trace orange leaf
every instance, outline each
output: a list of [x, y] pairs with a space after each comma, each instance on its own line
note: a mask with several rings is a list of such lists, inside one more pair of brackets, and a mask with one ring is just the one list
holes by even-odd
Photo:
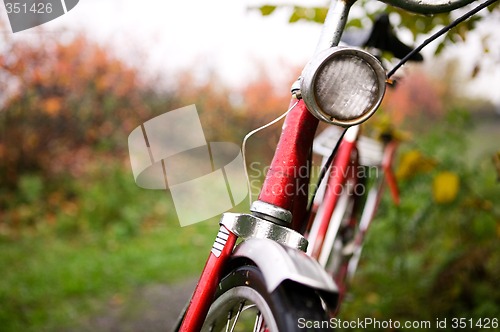
[[42, 108], [43, 112], [47, 113], [48, 115], [53, 116], [57, 115], [60, 111], [62, 107], [62, 103], [60, 98], [58, 97], [49, 97], [43, 101]]

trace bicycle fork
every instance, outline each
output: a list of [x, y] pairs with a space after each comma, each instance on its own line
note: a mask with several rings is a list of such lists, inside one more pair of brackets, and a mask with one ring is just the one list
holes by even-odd
[[200, 331], [207, 314], [218, 284], [222, 276], [223, 267], [228, 260], [231, 254], [237, 239], [236, 235], [228, 231], [227, 228], [221, 225], [210, 254], [194, 292], [179, 330], [185, 332], [196, 331]]
[[[250, 262], [261, 270], [265, 280], [267, 291], [272, 292], [285, 280], [293, 281], [318, 291], [329, 307], [335, 307], [338, 296], [338, 291], [334, 282], [317, 261], [306, 254], [307, 242], [301, 234], [289, 228], [285, 227], [251, 214], [224, 213], [220, 222], [220, 228], [208, 259], [179, 329], [185, 332], [200, 331], [214, 299], [218, 284], [224, 276], [227, 267], [232, 259], [241, 259], [245, 262]], [[272, 208], [266, 203], [257, 200], [252, 206], [252, 210], [262, 210]], [[234, 248], [238, 238], [245, 240]]]

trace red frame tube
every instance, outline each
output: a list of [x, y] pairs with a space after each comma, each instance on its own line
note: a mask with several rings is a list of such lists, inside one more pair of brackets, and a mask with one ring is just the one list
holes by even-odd
[[316, 234], [311, 234], [315, 237], [314, 246], [310, 254], [317, 259], [320, 254], [322, 246], [330, 221], [332, 215], [343, 187], [346, 182], [351, 159], [351, 155], [356, 145], [356, 141], [349, 141], [344, 139], [339, 147], [337, 154], [331, 166], [330, 174], [323, 201], [323, 211], [320, 217], [320, 225]]
[[[310, 174], [309, 163], [311, 156], [312, 145], [319, 120], [314, 117], [307, 109], [303, 101], [301, 99], [294, 108], [289, 113], [285, 120], [279, 142], [274, 156], [261, 191], [259, 195], [259, 200], [282, 208], [291, 211], [293, 216], [292, 228], [298, 230], [301, 224], [305, 221], [308, 196], [308, 186]], [[297, 102], [293, 98], [291, 104]], [[308, 167], [304, 169], [302, 167]]]
[[[222, 276], [223, 267], [229, 258], [235, 245], [237, 238], [235, 234], [229, 232], [229, 236], [218, 258], [212, 251], [210, 254], [199, 281], [192, 297], [179, 331], [186, 332], [200, 331], [213, 299], [217, 287]], [[226, 229], [222, 226], [220, 227]]]
[[386, 147], [384, 152], [384, 156], [382, 164], [382, 167], [385, 173], [385, 178], [389, 187], [391, 195], [395, 204], [399, 206], [400, 198], [399, 191], [396, 178], [392, 169], [392, 164], [396, 151], [398, 144], [399, 143], [395, 141], [391, 141]]

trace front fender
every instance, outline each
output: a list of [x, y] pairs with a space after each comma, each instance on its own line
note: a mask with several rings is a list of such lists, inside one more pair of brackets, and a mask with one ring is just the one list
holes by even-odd
[[267, 290], [270, 292], [274, 291], [283, 281], [288, 280], [307, 286], [320, 292], [327, 303], [335, 303], [338, 297], [338, 289], [335, 283], [318, 262], [300, 250], [285, 246], [268, 239], [253, 238], [245, 241], [237, 246], [232, 256], [236, 258], [245, 258], [251, 260], [262, 272], [267, 285]]

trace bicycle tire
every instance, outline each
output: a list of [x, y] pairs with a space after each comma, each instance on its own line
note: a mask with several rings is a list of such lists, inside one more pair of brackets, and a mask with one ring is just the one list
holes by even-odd
[[[313, 290], [305, 286], [289, 281], [285, 281], [272, 292], [268, 292], [262, 272], [255, 265], [244, 265], [234, 269], [224, 277], [220, 283], [215, 299], [211, 306], [203, 327], [201, 331], [226, 331], [226, 326], [228, 331], [259, 331], [263, 330], [272, 332], [317, 331], [331, 331], [328, 327], [328, 316], [323, 308], [321, 299]], [[262, 318], [266, 327], [256, 328]], [[249, 321], [243, 321], [243, 314], [251, 316]], [[318, 327], [318, 323], [324, 325]]]

